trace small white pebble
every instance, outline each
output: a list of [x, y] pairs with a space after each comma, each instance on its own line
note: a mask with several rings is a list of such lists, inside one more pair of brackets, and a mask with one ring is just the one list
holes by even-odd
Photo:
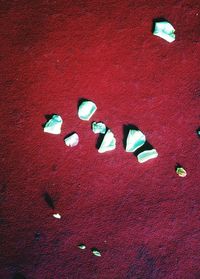
[[61, 219], [61, 216], [58, 212], [57, 214], [53, 214], [53, 217], [57, 219]]

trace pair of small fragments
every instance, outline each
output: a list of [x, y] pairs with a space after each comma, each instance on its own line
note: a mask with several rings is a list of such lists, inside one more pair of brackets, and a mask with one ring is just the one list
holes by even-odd
[[[130, 129], [127, 137], [126, 144], [126, 152], [130, 152], [133, 153], [145, 144], [146, 140], [146, 137], [140, 130]], [[158, 155], [157, 151], [154, 149], [150, 149], [152, 150], [147, 150], [143, 151], [137, 155], [138, 161], [138, 162], [143, 163], [149, 160], [157, 157]]]
[[175, 39], [175, 30], [174, 28], [168, 21], [164, 20], [154, 21], [154, 27], [153, 34], [162, 38], [170, 43], [174, 41]]
[[[99, 250], [95, 248], [92, 248], [91, 250], [94, 255], [98, 257], [101, 257], [101, 254]], [[85, 250], [86, 249], [86, 245], [84, 244], [79, 244], [78, 247], [79, 248], [82, 250]]]

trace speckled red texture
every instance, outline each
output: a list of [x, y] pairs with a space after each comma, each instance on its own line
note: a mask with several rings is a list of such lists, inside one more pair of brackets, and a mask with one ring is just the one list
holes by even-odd
[[[1, 138], [0, 239], [1, 243], [0, 264], [0, 279], [17, 278], [38, 279], [162, 279], [200, 279], [200, 210], [199, 161], [200, 143], [195, 131], [199, 126], [200, 56], [200, 0], [188, 1], [148, 1], [118, 0], [88, 1], [2, 0], [0, 4], [1, 47]], [[160, 157], [140, 165], [135, 156], [123, 150], [123, 127], [128, 124], [134, 124], [146, 135], [147, 139], [158, 151]], [[100, 155], [95, 148], [97, 138], [90, 129], [91, 121], [104, 121], [113, 131], [117, 140], [117, 150]], [[163, 16], [172, 23], [176, 30], [176, 41], [171, 44], [151, 34], [152, 19]], [[61, 135], [57, 136], [43, 133], [42, 125], [45, 121], [45, 114], [60, 113], [64, 121]], [[77, 118], [77, 104], [80, 98], [86, 98], [95, 102], [99, 109], [88, 123]], [[71, 150], [64, 145], [63, 138], [74, 130], [80, 135], [80, 144]], [[55, 201], [55, 211], [62, 215], [61, 221], [52, 217], [53, 209], [49, 208], [43, 197], [46, 191]], [[175, 174], [175, 166], [179, 162], [187, 171], [188, 175], [184, 179]], [[98, 247], [103, 257], [95, 257], [91, 252], [91, 247]], [[87, 244], [86, 251], [76, 248], [79, 243]], [[36, 232], [40, 233], [40, 240], [34, 238]]]

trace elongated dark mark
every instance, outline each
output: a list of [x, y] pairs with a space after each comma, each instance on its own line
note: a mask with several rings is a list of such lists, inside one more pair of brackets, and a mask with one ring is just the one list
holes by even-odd
[[54, 201], [51, 197], [46, 191], [43, 196], [44, 198], [44, 199], [50, 208], [55, 209]]

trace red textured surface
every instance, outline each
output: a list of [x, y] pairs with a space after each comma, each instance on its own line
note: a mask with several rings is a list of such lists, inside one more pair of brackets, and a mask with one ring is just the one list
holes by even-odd
[[[0, 20], [1, 32], [1, 146], [0, 157], [1, 163], [0, 236], [1, 242], [0, 265], [0, 279], [14, 278], [17, 272], [29, 279], [56, 279], [97, 278], [101, 279], [146, 278], [187, 279], [200, 278], [200, 210], [199, 161], [200, 143], [195, 131], [199, 127], [200, 53], [200, 1], [143, 1], [124, 0], [118, 1], [43, 1], [14, 1], [4, 0], [0, 2], [1, 14]], [[90, 123], [79, 120], [77, 116], [77, 103], [80, 98], [87, 98], [94, 101], [99, 108], [91, 120], [103, 121], [113, 130], [117, 140], [117, 150], [100, 155], [95, 148], [96, 136], [90, 131]], [[139, 127], [159, 153], [159, 158], [140, 165], [134, 155], [123, 152], [123, 128], [124, 124], [133, 124]], [[172, 23], [176, 30], [176, 41], [171, 44], [151, 34], [152, 19], [163, 16]], [[61, 135], [44, 134], [41, 125], [45, 122], [45, 114], [60, 113], [64, 121]], [[67, 148], [63, 142], [64, 135], [76, 130], [80, 137], [80, 144], [74, 149]], [[55, 200], [56, 209], [62, 216], [61, 221], [52, 217], [53, 212], [47, 205], [42, 196], [47, 191]], [[174, 171], [176, 163], [183, 165], [188, 173], [186, 178], [179, 178]], [[93, 246], [101, 250], [102, 258], [94, 257], [90, 250]], [[78, 243], [85, 243], [88, 248], [83, 251], [77, 248]], [[34, 239], [35, 232], [40, 232], [41, 236], [39, 240]]]

